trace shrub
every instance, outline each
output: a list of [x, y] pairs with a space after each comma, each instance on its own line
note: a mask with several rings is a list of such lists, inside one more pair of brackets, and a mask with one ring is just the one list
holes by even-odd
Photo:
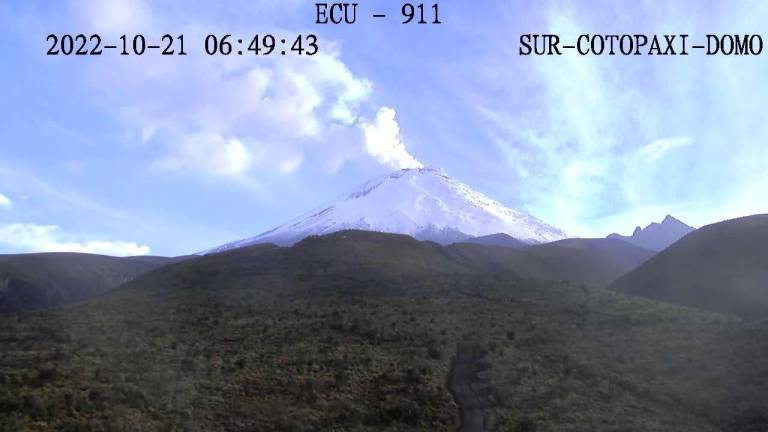
[[441, 360], [443, 356], [442, 351], [442, 350], [433, 346], [430, 346], [427, 351], [428, 356], [430, 359], [437, 360]]
[[410, 400], [402, 398], [391, 400], [383, 404], [381, 415], [383, 423], [387, 425], [394, 423], [399, 423], [411, 426], [415, 426], [419, 424], [421, 420], [421, 415], [422, 411], [416, 403]]
[[531, 418], [525, 417], [519, 420], [514, 430], [516, 432], [536, 432], [537, 428], [536, 424]]

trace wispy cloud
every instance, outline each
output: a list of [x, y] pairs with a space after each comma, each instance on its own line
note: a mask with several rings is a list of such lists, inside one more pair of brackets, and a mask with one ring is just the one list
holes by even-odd
[[90, 240], [82, 242], [62, 240], [62, 233], [59, 227], [54, 225], [11, 224], [9, 225], [0, 225], [0, 243], [20, 252], [71, 252], [101, 254], [116, 256], [135, 256], [146, 255], [150, 253], [150, 247], [131, 242], [104, 240]]
[[1, 193], [0, 194], [0, 208], [4, 208], [2, 207], [8, 208], [12, 206], [12, 201], [5, 195]]
[[[679, 58], [587, 56], [565, 54], [560, 57], [524, 57], [508, 63], [505, 56], [486, 59], [473, 68], [492, 70], [498, 76], [515, 76], [515, 80], [500, 80], [472, 96], [487, 127], [486, 134], [503, 154], [510, 170], [521, 185], [519, 199], [535, 214], [569, 232], [584, 235], [599, 235], [659, 219], [670, 212], [697, 226], [714, 222], [740, 211], [768, 211], [766, 190], [754, 186], [763, 182], [768, 155], [765, 139], [768, 129], [756, 116], [767, 88], [754, 85], [767, 62], [763, 59], [693, 56]], [[583, 9], [548, 0], [535, 9], [530, 22], [540, 23], [536, 31], [558, 34], [571, 41], [582, 33], [595, 33], [622, 26], [667, 33], [672, 21], [679, 30], [699, 37], [714, 28], [745, 28], [752, 24], [748, 17], [768, 15], [768, 5], [737, 6], [720, 15], [689, 13], [677, 3], [664, 8], [641, 4], [631, 15], [610, 1], [600, 1], [600, 7]], [[741, 191], [749, 191], [756, 205], [744, 206]], [[516, 23], [509, 26], [530, 28], [530, 24]]]
[[[256, 181], [271, 174], [287, 174], [299, 170], [307, 158], [320, 163], [337, 157], [323, 151], [323, 143], [335, 128], [356, 129], [359, 116], [369, 110], [372, 83], [353, 73], [342, 59], [340, 46], [328, 39], [322, 39], [319, 51], [313, 56], [280, 55], [260, 56], [256, 62], [253, 55], [211, 56], [191, 55], [181, 58], [145, 56], [126, 63], [117, 57], [90, 64], [83, 72], [101, 97], [114, 109], [112, 113], [135, 141], [156, 147], [158, 156], [152, 166], [227, 179]], [[144, 1], [117, 0], [117, 9], [127, 11], [123, 14], [92, 0], [74, 0], [75, 10], [88, 10], [80, 14], [92, 23], [116, 21], [113, 27], [119, 28], [128, 17], [136, 16], [131, 32], [142, 30], [148, 34], [162, 34], [166, 22], [178, 21], [176, 17], [168, 17], [164, 9]], [[222, 23], [206, 21], [205, 14], [189, 18], [181, 29], [188, 40], [204, 40], [207, 34], [233, 34], [231, 42], [236, 45], [235, 36], [252, 34], [252, 29], [231, 24], [217, 32]], [[119, 68], [128, 78], [116, 87], [110, 72]], [[288, 35], [302, 33], [294, 29], [273, 28], [270, 33]], [[361, 142], [344, 142], [347, 147], [362, 146]]]
[[[342, 59], [342, 46], [325, 36], [318, 54], [311, 56], [265, 56], [254, 62], [252, 56], [191, 56], [181, 59], [146, 56], [130, 62], [106, 58], [85, 70], [89, 82], [117, 109], [113, 113], [136, 140], [158, 147], [159, 157], [151, 163], [153, 167], [194, 173], [253, 184], [269, 173], [290, 174], [300, 170], [306, 160], [337, 171], [348, 159], [367, 155], [389, 167], [411, 167], [423, 165], [407, 151], [399, 136], [399, 128], [392, 108], [381, 107], [372, 100], [373, 84], [364, 77], [354, 73]], [[144, 0], [116, 0], [114, 6], [107, 7], [94, 0], [71, 0], [78, 17], [88, 25], [109, 27], [108, 32], [119, 34], [119, 29], [127, 25], [151, 34], [153, 29], [175, 20], [167, 17], [163, 10]], [[182, 29], [188, 40], [204, 40], [206, 34], [250, 34], [250, 27], [238, 33], [237, 26], [216, 31], [221, 23], [205, 21], [205, 16], [190, 17]], [[116, 87], [108, 72], [118, 67], [130, 78]], [[270, 32], [278, 34], [300, 34], [295, 29], [275, 28]], [[279, 2], [270, 1], [254, 7], [269, 9]], [[290, 6], [295, 7], [302, 2], [293, 1]], [[363, 119], [376, 117], [371, 123]]]
[[657, 161], [666, 155], [670, 151], [678, 148], [685, 147], [693, 143], [690, 137], [674, 137], [672, 138], [666, 138], [657, 140], [643, 147], [639, 150], [640, 154], [649, 162], [653, 162]]
[[12, 192], [26, 201], [33, 197], [57, 208], [60, 207], [89, 213], [96, 217], [125, 222], [132, 219], [128, 214], [94, 201], [75, 191], [56, 186], [26, 171], [0, 164], [0, 183], [11, 185]]
[[107, 1], [95, 0], [71, 0], [70, 5], [75, 15], [92, 29], [102, 34], [119, 34], [139, 31], [152, 26], [153, 18], [149, 4], [144, 0], [111, 0]]

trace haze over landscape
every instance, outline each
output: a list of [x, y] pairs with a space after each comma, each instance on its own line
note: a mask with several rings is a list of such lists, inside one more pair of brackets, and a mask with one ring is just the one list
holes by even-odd
[[[757, 84], [767, 64], [764, 56], [746, 59], [698, 56], [677, 59], [589, 57], [536, 58], [516, 56], [516, 34], [551, 32], [564, 35], [661, 28], [698, 35], [716, 31], [760, 31], [759, 17], [768, 16], [768, 6], [758, 1], [740, 2], [718, 11], [693, 7], [685, 1], [633, 4], [628, 14], [624, 4], [605, 0], [587, 5], [524, 1], [450, 4], [443, 26], [409, 27], [396, 22], [353, 26], [314, 26], [311, 3], [296, 1], [231, 2], [220, 5], [168, 1], [158, 4], [144, 0], [71, 0], [53, 3], [35, 1], [0, 4], [1, 48], [14, 67], [1, 69], [0, 142], [4, 142], [0, 171], [0, 253], [59, 251], [94, 252], [115, 255], [185, 255], [267, 231], [377, 176], [407, 167], [438, 166], [455, 179], [511, 208], [525, 212], [575, 237], [601, 237], [616, 232], [626, 234], [670, 214], [696, 228], [730, 218], [765, 212], [768, 190], [763, 170], [768, 160], [763, 122], [755, 118], [767, 90]], [[288, 33], [313, 32], [323, 41], [321, 53], [313, 58], [208, 57], [196, 50], [186, 57], [88, 58], [69, 59], [42, 55], [42, 32], [100, 32], [107, 41], [125, 33], [184, 33], [190, 44], [198, 44], [210, 32], [248, 34], [259, 28]]]
[[[387, 431], [536, 432], [768, 432], [768, 124], [764, 119], [766, 57], [518, 57], [514, 41], [518, 33], [674, 32], [759, 31], [768, 17], [768, 3], [755, 0], [713, 6], [693, 2], [535, 1], [440, 2], [442, 24], [410, 25], [391, 20], [333, 26], [314, 25], [313, 2], [279, 0], [208, 2], [130, 0], [0, 1], [0, 186], [0, 432], [94, 431], [233, 432]], [[185, 34], [189, 56], [45, 56], [44, 38], [49, 32], [99, 34], [108, 42], [124, 34]], [[318, 35], [317, 55], [205, 55], [205, 35], [249, 35], [254, 32]]]
[[768, 235], [766, 216], [755, 216], [700, 228], [658, 254], [618, 238], [570, 239], [534, 245], [506, 240], [507, 246], [459, 242], [445, 246], [399, 234], [344, 230], [321, 236], [310, 236], [287, 248], [261, 243], [202, 256], [140, 261], [81, 254], [3, 256], [0, 265], [0, 335], [3, 341], [0, 365], [0, 425], [13, 430], [87, 429], [294, 430], [460, 430], [470, 432], [500, 430], [608, 430], [667, 431], [759, 431], [768, 426], [766, 375], [768, 297], [765, 248], [752, 243]]

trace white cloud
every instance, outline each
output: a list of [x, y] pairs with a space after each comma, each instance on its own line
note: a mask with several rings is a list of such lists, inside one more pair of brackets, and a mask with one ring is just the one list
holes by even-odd
[[79, 18], [89, 30], [102, 34], [114, 35], [140, 31], [149, 27], [152, 22], [151, 8], [144, 0], [72, 0], [71, 6], [75, 16]]
[[173, 149], [173, 153], [158, 161], [157, 166], [161, 168], [173, 170], [203, 170], [212, 175], [219, 176], [239, 176], [247, 172], [252, 163], [252, 156], [244, 143], [236, 138], [226, 138], [213, 132], [185, 136]]
[[282, 160], [279, 165], [279, 169], [284, 173], [289, 174], [297, 171], [303, 162], [303, 157], [300, 153], [291, 158], [289, 157]]
[[382, 107], [379, 111], [374, 122], [370, 123], [364, 122], [361, 126], [364, 131], [366, 148], [369, 154], [375, 158], [381, 163], [398, 169], [409, 168], [418, 168], [423, 167], [423, 164], [410, 154], [405, 145], [400, 138], [400, 129], [396, 119], [396, 111], [388, 107]]
[[135, 256], [146, 255], [150, 253], [150, 247], [131, 242], [113, 241], [97, 241], [75, 242], [61, 240], [61, 232], [59, 227], [54, 225], [13, 224], [0, 226], [0, 243], [25, 252], [71, 252], [101, 254], [115, 256]]
[[[252, 34], [252, 28], [222, 27], [215, 17], [192, 13], [184, 15], [183, 26], [173, 25], [180, 17], [168, 15], [165, 10], [146, 0], [70, 0], [72, 16], [85, 27], [120, 33], [127, 27], [149, 34], [161, 34], [171, 28], [185, 35], [190, 55], [183, 57], [143, 56], [126, 59], [112, 56], [85, 65], [85, 80], [95, 88], [106, 106], [114, 107], [113, 114], [127, 130], [127, 141], [156, 147], [153, 167], [239, 181], [243, 184], [257, 184], [274, 174], [290, 174], [302, 169], [308, 160], [325, 171], [340, 169], [346, 161], [361, 156], [359, 139], [363, 130], [374, 140], [365, 144], [376, 159], [390, 166], [422, 166], [407, 151], [398, 137], [397, 122], [383, 119], [381, 110], [373, 124], [363, 122], [379, 107], [370, 102], [373, 87], [370, 81], [353, 73], [341, 58], [340, 44], [328, 38], [319, 38], [319, 53], [313, 56], [277, 55], [255, 57], [249, 52], [244, 55], [208, 56], [192, 50], [192, 41], [203, 41], [208, 34], [232, 34], [230, 41], [235, 52], [248, 46], [248, 40], [238, 44], [237, 36]], [[271, 34], [287, 35], [303, 33], [293, 28], [264, 28]], [[272, 3], [286, 9], [286, 2], [269, 1], [248, 8], [272, 9]], [[120, 77], [114, 77], [113, 70], [121, 70]], [[290, 5], [297, 6], [302, 2], [295, 0]]]
[[[321, 164], [335, 156], [325, 152], [324, 143], [331, 129], [337, 127], [356, 129], [360, 113], [373, 90], [370, 82], [353, 74], [341, 59], [338, 46], [322, 40], [321, 50], [314, 56], [261, 56], [256, 62], [252, 54], [240, 56], [215, 56], [193, 55], [178, 58], [146, 56], [126, 62], [116, 57], [92, 64], [87, 72], [89, 80], [117, 111], [113, 112], [129, 132], [129, 140], [158, 147], [159, 156], [153, 165], [221, 177], [255, 180], [270, 173], [291, 173], [301, 168], [304, 160], [310, 159]], [[204, 40], [207, 33], [216, 33], [215, 27], [206, 27], [202, 35], [198, 26], [192, 26], [184, 33], [188, 40]], [[118, 86], [109, 70], [119, 69], [123, 71]], [[359, 142], [346, 142], [347, 147], [359, 146]], [[235, 28], [221, 34], [236, 33]], [[281, 31], [288, 35], [296, 32]]]
[[1, 193], [0, 194], [0, 207], [5, 207], [7, 208], [12, 206], [12, 201], [5, 195]]
[[657, 140], [641, 148], [640, 153], [647, 161], [652, 162], [657, 161], [666, 155], [669, 151], [690, 145], [693, 141], [688, 137], [673, 137], [671, 138], [666, 138]]

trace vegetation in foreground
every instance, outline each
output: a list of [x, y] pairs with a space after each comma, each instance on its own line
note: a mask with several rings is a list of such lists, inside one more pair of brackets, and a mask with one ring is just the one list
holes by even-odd
[[460, 411], [447, 385], [457, 347], [468, 344], [483, 352], [474, 365], [478, 379], [474, 384], [487, 431], [763, 431], [768, 425], [768, 326], [567, 283], [526, 281], [504, 273], [475, 274], [458, 266], [439, 272], [441, 258], [430, 247], [401, 249], [401, 255], [373, 260], [384, 248], [353, 239], [354, 255], [342, 243], [329, 248], [328, 240], [312, 240], [293, 251], [262, 248], [183, 263], [151, 273], [89, 304], [54, 311], [21, 313], [0, 317], [0, 431], [91, 430], [118, 431], [163, 431], [456, 430]]

